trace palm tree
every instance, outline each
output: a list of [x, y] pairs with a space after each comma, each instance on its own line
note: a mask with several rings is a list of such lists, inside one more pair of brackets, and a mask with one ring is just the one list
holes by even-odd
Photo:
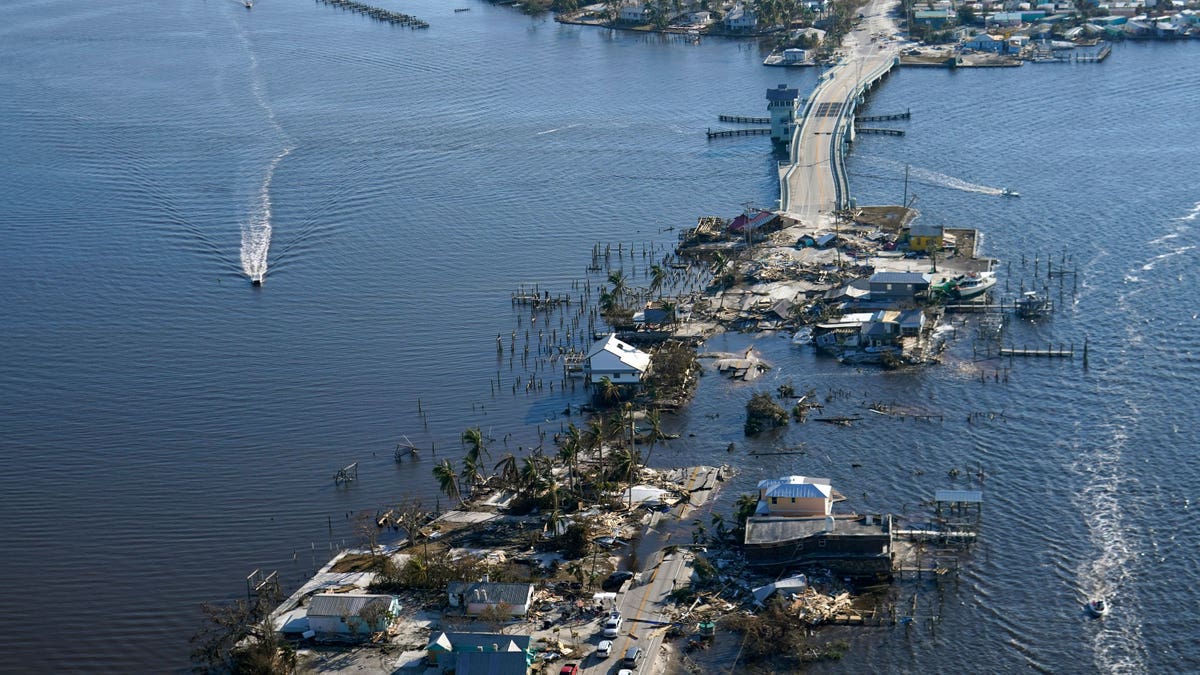
[[651, 278], [649, 287], [652, 294], [658, 294], [666, 279], [666, 273], [662, 266], [657, 264], [653, 264], [650, 269]]
[[521, 470], [521, 484], [526, 489], [529, 496], [537, 496], [542, 493], [542, 489], [546, 482], [548, 473], [547, 460], [542, 454], [532, 454], [524, 458]]
[[611, 271], [608, 277], [608, 281], [612, 286], [612, 293], [616, 301], [620, 302], [624, 297], [628, 289], [628, 285], [626, 277], [623, 270]]
[[456, 502], [461, 503], [462, 497], [459, 486], [457, 474], [449, 459], [445, 459], [441, 462], [433, 467], [433, 474], [435, 478], [439, 483], [441, 491], [446, 494], [449, 499]]
[[481, 456], [487, 456], [490, 460], [490, 454], [485, 445], [485, 439], [479, 427], [468, 428], [462, 432], [461, 439], [463, 443], [469, 446], [467, 454], [473, 461], [478, 462]]
[[651, 410], [646, 415], [645, 420], [650, 426], [650, 447], [646, 457], [645, 463], [648, 465], [657, 441], [661, 434], [661, 415], [658, 410]]
[[600, 396], [603, 401], [610, 404], [619, 401], [621, 394], [619, 386], [614, 383], [608, 376], [604, 376], [598, 384]]
[[675, 302], [668, 300], [663, 300], [661, 304], [662, 309], [665, 315], [666, 320], [669, 325], [674, 326], [677, 319], [676, 314], [677, 306]]
[[568, 426], [566, 434], [562, 440], [558, 455], [570, 472], [570, 488], [575, 491], [578, 472], [578, 457], [583, 444], [583, 438], [580, 429], [572, 423]]
[[517, 460], [514, 454], [510, 452], [505, 454], [499, 462], [495, 465], [494, 470], [502, 483], [507, 489], [519, 489], [521, 479]]
[[632, 489], [641, 458], [640, 453], [636, 448], [631, 447], [618, 449], [614, 454], [615, 463], [614, 468], [616, 477], [623, 477], [627, 479], [629, 487], [629, 505], [632, 509]]
[[461, 474], [462, 484], [467, 486], [472, 492], [476, 486], [483, 482], [483, 479], [479, 469], [478, 461], [469, 454], [462, 459], [463, 468]]
[[713, 264], [713, 268], [712, 268], [714, 276], [719, 276], [728, 269], [728, 258], [720, 252], [717, 252], [714, 256]]

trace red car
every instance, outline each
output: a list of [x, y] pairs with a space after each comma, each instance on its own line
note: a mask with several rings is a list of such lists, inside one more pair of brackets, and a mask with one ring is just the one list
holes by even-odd
[[579, 666], [573, 663], [564, 665], [561, 669], [559, 675], [578, 675], [580, 672]]

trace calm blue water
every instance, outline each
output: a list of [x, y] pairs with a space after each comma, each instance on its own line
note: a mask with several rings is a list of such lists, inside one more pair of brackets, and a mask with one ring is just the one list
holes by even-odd
[[[557, 413], [580, 394], [562, 391], [556, 365], [521, 359], [526, 329], [537, 355], [537, 330], [587, 332], [572, 310], [531, 321], [508, 300], [521, 283], [578, 295], [593, 242], [659, 247], [697, 216], [775, 200], [774, 159], [764, 138], [704, 140], [718, 113], [759, 114], [765, 88], [783, 81], [807, 89], [816, 75], [762, 68], [757, 46], [712, 40], [700, 45], [558, 25], [478, 3], [466, 14], [431, 0], [388, 4], [434, 24], [427, 32], [397, 29], [317, 4], [262, 0], [250, 11], [224, 0], [153, 7], [120, 1], [97, 6], [46, 0], [0, 6], [0, 144], [7, 156], [0, 188], [0, 326], [0, 447], [8, 466], [2, 515], [9, 574], [32, 591], [0, 600], [6, 643], [0, 670], [158, 672], [184, 668], [200, 601], [238, 597], [251, 569], [276, 569], [293, 585], [350, 535], [347, 514], [411, 496], [437, 503], [430, 459], [396, 466], [390, 451], [403, 436], [453, 458], [461, 429], [478, 424], [496, 438], [496, 453], [530, 447], [563, 422]], [[751, 391], [783, 380], [947, 411], [942, 426], [879, 420], [852, 430], [798, 427], [757, 444], [808, 442], [810, 456], [746, 460], [734, 491], [782, 471], [829, 475], [858, 509], [909, 510], [948, 483], [946, 469], [983, 463], [988, 472], [987, 546], [945, 602], [937, 631], [862, 633], [846, 664], [860, 670], [888, 662], [909, 671], [959, 671], [965, 648], [984, 670], [1189, 670], [1200, 666], [1186, 621], [1197, 595], [1180, 582], [1198, 572], [1190, 488], [1195, 485], [1196, 277], [1190, 248], [1200, 200], [1196, 162], [1197, 45], [1122, 45], [1105, 65], [973, 72], [904, 71], [876, 90], [872, 109], [914, 109], [906, 138], [863, 137], [853, 151], [851, 183], [861, 203], [898, 201], [904, 164], [912, 164], [917, 204], [932, 221], [982, 227], [986, 248], [1021, 272], [1020, 258], [1072, 251], [1083, 272], [1078, 296], [1046, 326], [1014, 328], [1030, 341], [1092, 341], [1092, 365], [1014, 363], [1007, 383], [979, 383], [998, 363], [974, 361], [965, 337], [945, 365], [917, 373], [883, 375], [834, 367], [769, 336], [721, 338], [714, 350], [755, 342], [778, 365], [765, 385], [734, 386], [706, 377], [697, 405], [675, 423], [696, 434], [655, 453], [664, 464], [727, 459], [725, 445], [740, 438], [740, 408]], [[1080, 619], [1077, 601], [1100, 588], [1113, 593], [1114, 615], [1101, 624]], [[1021, 200], [1004, 200], [970, 191], [970, 185], [1019, 188]], [[1005, 410], [1006, 421], [967, 426], [966, 415], [979, 410]], [[357, 460], [360, 481], [335, 489], [334, 470]], [[266, 285], [251, 290], [245, 273], [266, 266]], [[651, 261], [635, 254], [626, 268], [637, 279]]]

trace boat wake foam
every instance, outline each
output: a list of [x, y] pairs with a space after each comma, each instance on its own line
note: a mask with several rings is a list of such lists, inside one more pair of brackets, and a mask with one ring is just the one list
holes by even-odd
[[241, 225], [241, 243], [240, 258], [243, 271], [253, 284], [259, 285], [264, 281], [268, 264], [268, 257], [272, 235], [272, 210], [271, 187], [276, 170], [280, 164], [294, 149], [292, 141], [277, 119], [274, 111], [266, 97], [257, 59], [243, 30], [239, 37], [247, 51], [250, 63], [250, 84], [253, 97], [266, 116], [268, 124], [282, 142], [282, 147], [271, 159], [264, 171], [257, 198], [248, 217]]

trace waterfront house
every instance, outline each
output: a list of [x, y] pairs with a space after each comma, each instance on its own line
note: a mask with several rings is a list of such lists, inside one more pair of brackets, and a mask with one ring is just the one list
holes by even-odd
[[739, 3], [724, 17], [724, 24], [727, 30], [734, 32], [747, 32], [755, 30], [757, 26], [757, 17], [754, 11], [745, 5]]
[[427, 646], [426, 662], [441, 672], [453, 672], [459, 675], [502, 673], [506, 674], [523, 675], [528, 674], [533, 655], [530, 650], [531, 636], [489, 633], [440, 632], [434, 635]]
[[778, 214], [766, 210], [752, 209], [732, 219], [728, 227], [732, 234], [738, 235], [759, 233], [764, 232], [779, 222]]
[[800, 476], [787, 476], [782, 478], [761, 480], [758, 484], [759, 501], [756, 511], [756, 515], [789, 516], [824, 516], [829, 514], [832, 506], [832, 489], [829, 479]]
[[648, 326], [657, 326], [669, 323], [673, 320], [674, 316], [673, 310], [669, 313], [662, 301], [653, 301], [647, 303], [644, 309], [634, 313], [632, 317], [633, 323]]
[[447, 589], [450, 607], [462, 608], [470, 615], [477, 615], [489, 610], [512, 616], [523, 616], [528, 612], [532, 599], [534, 585], [526, 583], [493, 583], [486, 580], [477, 582], [451, 582]]
[[896, 320], [898, 324], [901, 337], [914, 337], [919, 336], [926, 324], [927, 320], [924, 310], [916, 308], [900, 312]]
[[632, 2], [634, 3], [623, 4], [618, 11], [618, 21], [625, 24], [639, 25], [647, 23], [649, 14], [647, 6], [640, 2]]
[[1003, 53], [1007, 51], [1007, 41], [1004, 37], [1000, 35], [980, 34], [963, 43], [963, 47], [967, 49], [971, 49], [982, 52]]
[[883, 299], [895, 302], [910, 302], [915, 301], [917, 295], [927, 293], [930, 285], [931, 276], [927, 273], [907, 272], [877, 272], [871, 276], [869, 280], [872, 300], [878, 300]]
[[386, 631], [401, 609], [398, 599], [391, 596], [342, 593], [322, 593], [312, 596], [307, 609], [308, 629], [319, 635], [366, 635], [373, 632]]
[[759, 499], [755, 514], [747, 519], [743, 543], [745, 558], [751, 566], [777, 569], [786, 567], [810, 565], [829, 570], [838, 575], [869, 577], [889, 577], [892, 569], [890, 528], [882, 518], [832, 514], [833, 490], [827, 479], [798, 476], [788, 476], [760, 481], [758, 485]]
[[650, 364], [650, 355], [620, 340], [614, 332], [607, 337], [596, 342], [586, 355], [585, 362], [585, 374], [589, 383], [598, 384], [606, 377], [614, 384], [638, 384], [649, 368]]

